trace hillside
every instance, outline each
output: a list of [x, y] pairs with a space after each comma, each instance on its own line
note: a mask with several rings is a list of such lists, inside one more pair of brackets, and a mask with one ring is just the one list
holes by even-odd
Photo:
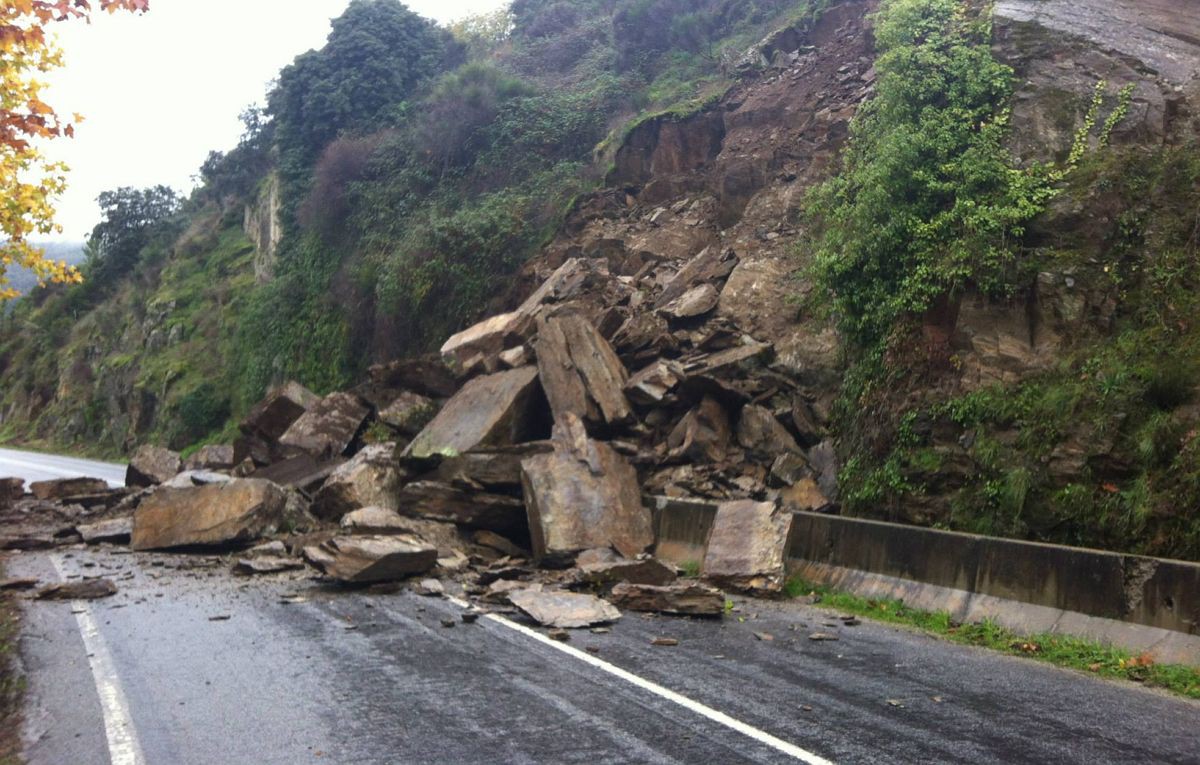
[[[105, 246], [86, 286], [36, 292], [0, 328], [0, 437], [114, 453], [151, 441], [178, 447], [233, 438], [236, 421], [271, 385], [294, 378], [321, 393], [354, 386], [371, 365], [434, 351], [454, 332], [521, 302], [572, 257], [607, 261], [609, 291], [595, 320], [633, 374], [645, 365], [751, 341], [772, 346], [770, 361], [747, 365], [735, 391], [715, 394], [734, 421], [747, 402], [764, 409], [805, 449], [804, 464], [821, 486], [810, 507], [928, 525], [1200, 559], [1200, 328], [1194, 324], [1200, 219], [1199, 13], [1184, 0], [960, 3], [956, 1], [515, 0], [511, 16], [477, 19], [450, 32], [417, 19], [390, 0], [358, 0], [335, 25], [328, 44], [284, 70], [263, 115], [249, 114], [243, 144], [205, 164], [203, 189], [142, 216], [115, 205], [94, 241]], [[712, 305], [682, 325], [644, 307], [690, 260], [707, 249], [731, 268], [711, 281]], [[654, 490], [723, 497], [764, 490], [707, 480], [703, 458], [642, 474]], [[653, 418], [665, 437], [692, 410], [688, 401]], [[766, 475], [777, 455], [747, 455]]]

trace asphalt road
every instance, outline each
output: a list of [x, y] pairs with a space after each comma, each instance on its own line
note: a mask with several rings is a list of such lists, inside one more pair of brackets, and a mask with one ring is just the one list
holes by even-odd
[[27, 483], [66, 478], [86, 477], [106, 480], [114, 487], [124, 486], [125, 469], [124, 465], [52, 455], [5, 449], [0, 449], [0, 478], [7, 477], [24, 478]]
[[[719, 622], [626, 614], [607, 635], [576, 630], [565, 650], [511, 619], [443, 627], [442, 619], [459, 620], [462, 608], [451, 600], [335, 589], [301, 574], [248, 581], [229, 577], [227, 559], [145, 555], [95, 549], [18, 555], [8, 560], [9, 576], [37, 576], [46, 581], [104, 574], [121, 586], [118, 596], [86, 604], [29, 602], [21, 646], [30, 681], [25, 734], [30, 765], [245, 763], [730, 763], [822, 762], [855, 763], [1200, 763], [1200, 704], [878, 625], [833, 626], [829, 613], [796, 603], [738, 602], [738, 611]], [[813, 642], [807, 636], [818, 630], [838, 635], [838, 641]], [[676, 647], [652, 647], [653, 638], [677, 637]]]

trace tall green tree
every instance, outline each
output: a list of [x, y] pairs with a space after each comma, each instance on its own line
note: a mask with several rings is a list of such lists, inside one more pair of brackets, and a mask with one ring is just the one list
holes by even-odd
[[285, 183], [301, 185], [290, 194], [292, 203], [301, 196], [306, 178], [325, 147], [340, 135], [372, 132], [392, 125], [419, 85], [461, 57], [461, 47], [450, 34], [395, 0], [353, 0], [343, 15], [334, 20], [325, 47], [301, 55], [283, 71], [268, 98], [267, 113], [274, 121], [276, 142]]

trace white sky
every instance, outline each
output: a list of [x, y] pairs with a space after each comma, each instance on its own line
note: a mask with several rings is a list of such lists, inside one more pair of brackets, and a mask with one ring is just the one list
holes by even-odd
[[[143, 187], [163, 183], [186, 193], [209, 150], [233, 148], [242, 131], [238, 115], [246, 105], [264, 102], [267, 84], [298, 54], [324, 44], [331, 19], [341, 14], [349, 0], [151, 0], [151, 11], [143, 16], [98, 14], [90, 26], [77, 23], [57, 25], [59, 40], [66, 53], [66, 67], [53, 74], [45, 100], [64, 116], [77, 111], [86, 118], [74, 138], [50, 142], [44, 149], [50, 158], [69, 163], [69, 189], [58, 204], [58, 221], [65, 229], [58, 239], [83, 240], [100, 217], [94, 200], [101, 191], [124, 186]], [[445, 22], [505, 5], [507, 0], [408, 0], [407, 5], [420, 14]]]

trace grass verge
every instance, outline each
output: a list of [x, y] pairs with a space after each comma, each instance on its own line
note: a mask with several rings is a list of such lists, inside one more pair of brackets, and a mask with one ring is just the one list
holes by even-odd
[[1056, 634], [1021, 635], [989, 620], [980, 623], [964, 624], [955, 621], [949, 613], [925, 611], [908, 607], [901, 600], [869, 599], [812, 584], [796, 577], [787, 581], [786, 592], [790, 597], [814, 596], [814, 604], [878, 621], [911, 627], [956, 643], [987, 648], [1011, 655], [1032, 659], [1113, 679], [1125, 680], [1163, 689], [1193, 699], [1200, 699], [1200, 668], [1178, 665], [1157, 664], [1149, 655], [1135, 655], [1128, 651], [1085, 639]]
[[[17, 605], [9, 594], [0, 591], [0, 765], [17, 765], [20, 761], [19, 757], [20, 703], [24, 689], [24, 679], [17, 673], [16, 657], [19, 626]], [[0, 567], [0, 578], [4, 568]]]

